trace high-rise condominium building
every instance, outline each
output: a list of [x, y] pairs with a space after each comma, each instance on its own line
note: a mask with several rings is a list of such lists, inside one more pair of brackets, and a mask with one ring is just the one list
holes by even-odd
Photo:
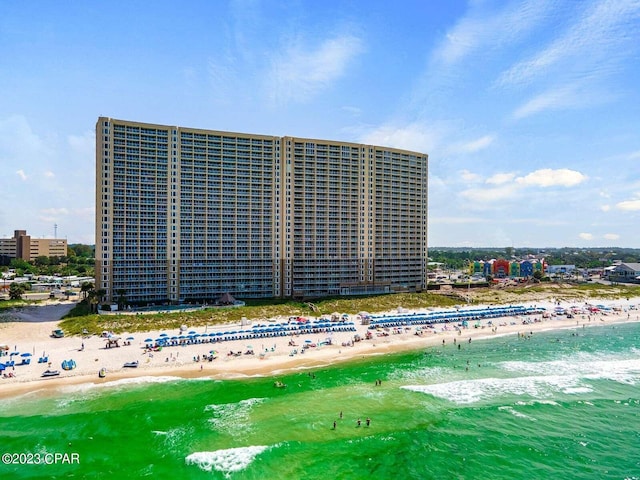
[[315, 297], [424, 289], [426, 282], [427, 246], [427, 155], [398, 149], [343, 142], [225, 132], [139, 123], [100, 117], [96, 127], [96, 289], [105, 289], [107, 299], [114, 300], [123, 290], [129, 302], [168, 302], [211, 301], [228, 292], [239, 298], [290, 297]]

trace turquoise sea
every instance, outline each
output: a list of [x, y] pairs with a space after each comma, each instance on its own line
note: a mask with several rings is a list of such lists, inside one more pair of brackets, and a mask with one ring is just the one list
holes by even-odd
[[[276, 377], [233, 380], [151, 378], [114, 382], [109, 386], [76, 386], [44, 395], [40, 393], [0, 400], [0, 452], [33, 454], [33, 459], [60, 459], [52, 464], [15, 464], [15, 457], [0, 465], [0, 478], [14, 479], [41, 478], [310, 479], [640, 479], [640, 322], [537, 333], [528, 339], [512, 335], [461, 343], [460, 349], [450, 344], [407, 353], [370, 357], [344, 364], [283, 374]], [[286, 388], [274, 388], [275, 379], [288, 384]]]

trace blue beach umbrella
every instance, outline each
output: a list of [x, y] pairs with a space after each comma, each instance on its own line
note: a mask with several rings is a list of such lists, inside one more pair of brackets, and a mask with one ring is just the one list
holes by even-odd
[[149, 338], [147, 339], [145, 339], [145, 343], [152, 343], [153, 341], [153, 339]]
[[126, 338], [127, 341], [131, 341], [134, 340], [134, 337], [132, 336]]
[[32, 355], [31, 353], [25, 352], [26, 353], [22, 353], [21, 356], [22, 357], [28, 357]]
[[17, 355], [20, 353], [17, 351], [13, 351], [15, 352], [11, 352], [10, 355], [11, 356]]
[[168, 337], [168, 334], [166, 333], [162, 333], [158, 336], [163, 337]]

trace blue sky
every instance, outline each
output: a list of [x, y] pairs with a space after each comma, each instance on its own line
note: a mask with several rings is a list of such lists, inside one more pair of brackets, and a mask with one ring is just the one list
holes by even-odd
[[26, 229], [35, 237], [60, 236], [72, 243], [94, 243], [95, 122], [99, 116], [209, 129], [363, 142], [429, 153], [429, 246], [640, 247], [640, 0], [424, 1], [315, 1], [55, 2], [0, 2], [0, 237], [10, 237], [15, 229]]

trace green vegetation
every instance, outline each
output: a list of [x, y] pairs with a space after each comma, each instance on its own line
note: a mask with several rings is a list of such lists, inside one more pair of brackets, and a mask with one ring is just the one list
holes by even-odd
[[19, 277], [27, 274], [57, 276], [94, 276], [94, 267], [95, 263], [94, 254], [94, 250], [92, 246], [77, 244], [68, 245], [68, 256], [60, 257], [54, 257], [40, 256], [30, 262], [20, 259], [11, 259], [9, 268], [14, 269]]
[[26, 291], [30, 290], [30, 285], [27, 283], [12, 283], [9, 288], [9, 298], [12, 300], [21, 300], [23, 295]]
[[600, 268], [611, 265], [614, 259], [624, 262], [640, 262], [640, 249], [626, 248], [550, 248], [544, 249], [507, 247], [502, 249], [430, 248], [428, 253], [431, 261], [445, 264], [448, 268], [459, 269], [465, 268], [471, 261], [489, 260], [496, 258], [525, 258], [530, 255], [544, 257], [547, 265], [575, 265], [579, 268]]
[[212, 308], [191, 312], [176, 312], [170, 313], [102, 315], [90, 314], [91, 308], [88, 299], [83, 301], [67, 315], [60, 325], [68, 334], [80, 334], [85, 329], [91, 333], [99, 333], [105, 330], [117, 332], [130, 332], [165, 329], [176, 329], [185, 323], [190, 327], [238, 322], [244, 317], [256, 320], [264, 320], [275, 317], [330, 315], [335, 312], [356, 314], [361, 311], [374, 312], [392, 310], [400, 306], [407, 309], [443, 306], [450, 306], [462, 303], [459, 298], [431, 293], [422, 293], [418, 294], [399, 294], [367, 297], [335, 298], [326, 299], [313, 303], [315, 310], [309, 304], [293, 301], [278, 300], [266, 301], [254, 301], [243, 307], [230, 307]]
[[640, 286], [630, 286], [620, 285], [612, 286], [585, 284], [574, 285], [568, 284], [547, 283], [506, 288], [496, 287], [456, 291], [391, 294], [379, 296], [323, 299], [310, 304], [286, 300], [254, 301], [243, 307], [212, 308], [193, 312], [176, 312], [170, 313], [101, 315], [91, 314], [91, 304], [87, 298], [66, 316], [60, 327], [68, 334], [81, 334], [84, 329], [95, 334], [105, 330], [117, 332], [132, 332], [168, 329], [177, 329], [182, 325], [193, 327], [239, 322], [243, 316], [257, 322], [276, 317], [330, 315], [335, 312], [355, 314], [362, 311], [373, 312], [391, 311], [401, 306], [407, 310], [432, 307], [448, 307], [464, 304], [469, 301], [473, 304], [501, 304], [556, 299], [566, 301], [588, 301], [592, 299], [608, 299], [640, 297]]

